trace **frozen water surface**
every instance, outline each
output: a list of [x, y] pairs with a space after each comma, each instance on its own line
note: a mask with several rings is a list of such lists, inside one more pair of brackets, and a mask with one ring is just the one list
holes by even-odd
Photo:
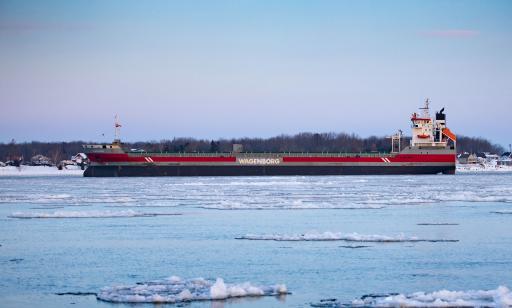
[[[272, 177], [136, 178], [84, 178], [76, 176], [47, 176], [1, 176], [0, 182], [0, 306], [68, 307], [72, 302], [74, 307], [134, 307], [129, 302], [167, 302], [197, 307], [308, 307], [316, 304], [381, 306], [408, 305], [425, 299], [430, 306], [438, 300], [439, 306], [460, 303], [505, 307], [509, 298], [512, 279], [512, 173], [421, 176]], [[364, 294], [386, 294], [386, 297], [365, 297], [366, 302], [358, 302]], [[178, 281], [165, 278], [173, 275], [184, 277]], [[113, 298], [134, 300], [119, 300], [119, 304], [110, 303]], [[201, 281], [190, 277], [204, 277]]]

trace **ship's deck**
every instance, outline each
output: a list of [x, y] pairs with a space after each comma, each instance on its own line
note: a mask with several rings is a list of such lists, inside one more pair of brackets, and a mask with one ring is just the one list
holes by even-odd
[[185, 157], [230, 157], [234, 156], [241, 157], [266, 157], [264, 158], [281, 157], [285, 156], [288, 157], [393, 157], [399, 153], [379, 152], [350, 153], [330, 152], [309, 152], [305, 153], [295, 152], [242, 152], [238, 153], [230, 152], [220, 152], [216, 153], [200, 152], [138, 152], [125, 152], [131, 156], [162, 156]]

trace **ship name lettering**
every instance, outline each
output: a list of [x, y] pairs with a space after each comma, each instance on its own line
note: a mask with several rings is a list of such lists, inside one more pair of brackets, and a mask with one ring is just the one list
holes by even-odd
[[280, 159], [278, 158], [240, 158], [239, 157], [238, 162], [243, 165], [275, 165], [280, 164]]

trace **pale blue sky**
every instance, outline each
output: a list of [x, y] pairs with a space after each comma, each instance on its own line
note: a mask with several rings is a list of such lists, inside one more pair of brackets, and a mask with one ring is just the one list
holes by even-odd
[[511, 143], [510, 128], [512, 113], [512, 1], [103, 1], [0, 1], [0, 142], [40, 140], [56, 141], [75, 140], [111, 140], [113, 116], [118, 113], [123, 125], [122, 138], [129, 141], [171, 138], [175, 136], [206, 138], [253, 136], [266, 137], [283, 133], [290, 134], [304, 131], [321, 132], [352, 132], [361, 136], [390, 134], [399, 128], [409, 132], [409, 116], [429, 96], [435, 109], [446, 107], [448, 126], [458, 134], [486, 137], [503, 145]]

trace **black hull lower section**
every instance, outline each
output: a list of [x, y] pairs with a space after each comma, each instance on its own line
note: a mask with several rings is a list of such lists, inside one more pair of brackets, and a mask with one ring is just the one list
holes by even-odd
[[149, 166], [89, 166], [84, 173], [84, 177], [121, 177], [128, 176], [132, 177], [153, 176], [288, 176], [301, 175], [306, 176], [329, 175], [388, 175], [411, 174], [455, 174], [455, 166], [346, 166], [212, 166], [196, 165], [192, 166], [188, 165], [176, 166]]

